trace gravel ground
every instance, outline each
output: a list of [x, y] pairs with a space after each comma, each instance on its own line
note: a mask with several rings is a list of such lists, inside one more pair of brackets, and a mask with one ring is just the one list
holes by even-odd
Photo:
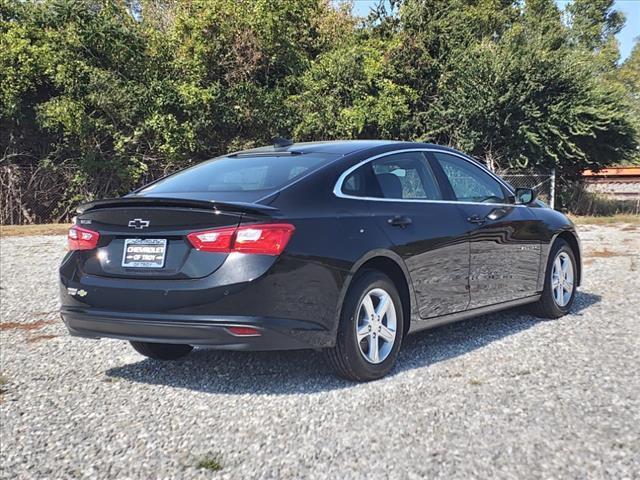
[[[581, 229], [585, 257], [585, 279], [572, 314], [555, 321], [539, 321], [521, 310], [486, 316], [415, 335], [407, 340], [394, 373], [386, 379], [368, 384], [351, 384], [334, 378], [318, 352], [244, 353], [198, 350], [186, 359], [173, 363], [152, 362], [135, 353], [126, 342], [69, 338], [57, 314], [56, 268], [65, 248], [63, 237], [2, 238], [1, 243], [1, 386], [1, 478], [372, 478], [640, 478], [640, 321], [640, 228], [631, 226], [586, 226]], [[216, 460], [222, 468], [218, 471], [197, 467], [201, 459]]]

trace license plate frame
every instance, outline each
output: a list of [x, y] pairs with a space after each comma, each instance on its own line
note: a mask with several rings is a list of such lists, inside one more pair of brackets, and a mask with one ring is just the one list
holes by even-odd
[[127, 238], [124, 242], [122, 262], [121, 264], [123, 268], [152, 269], [159, 269], [164, 268], [166, 258], [167, 244], [167, 239], [131, 238]]

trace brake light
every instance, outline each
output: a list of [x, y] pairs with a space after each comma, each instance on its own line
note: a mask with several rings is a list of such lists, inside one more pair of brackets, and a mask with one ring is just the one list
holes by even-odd
[[73, 226], [69, 229], [68, 236], [68, 250], [90, 250], [96, 248], [100, 236], [98, 232], [90, 230], [77, 226]]
[[292, 224], [256, 224], [238, 227], [227, 227], [191, 233], [187, 235], [189, 241], [197, 250], [209, 252], [237, 252], [268, 255], [278, 255], [283, 251], [295, 229]]

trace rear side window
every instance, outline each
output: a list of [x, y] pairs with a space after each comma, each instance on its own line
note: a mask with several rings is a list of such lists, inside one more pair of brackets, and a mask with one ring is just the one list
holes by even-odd
[[172, 175], [142, 190], [141, 193], [151, 192], [156, 193], [217, 192], [235, 192], [268, 191], [279, 189], [335, 158], [335, 155], [310, 153], [297, 155], [258, 155], [254, 156], [244, 155], [236, 157], [221, 157], [207, 161]]
[[365, 164], [347, 177], [342, 186], [342, 193], [347, 195], [364, 197], [413, 200], [418, 199], [437, 200], [443, 198], [432, 171], [424, 156], [419, 152], [407, 152], [385, 156]]
[[485, 203], [506, 203], [505, 193], [499, 182], [479, 167], [461, 158], [451, 155], [438, 152], [434, 154], [450, 184], [458, 201]]

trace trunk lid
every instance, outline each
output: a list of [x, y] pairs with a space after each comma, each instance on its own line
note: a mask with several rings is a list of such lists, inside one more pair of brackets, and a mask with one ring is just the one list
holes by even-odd
[[[168, 198], [124, 197], [119, 199], [91, 202], [78, 208], [77, 225], [100, 233], [97, 250], [78, 251], [80, 267], [86, 274], [105, 277], [150, 279], [192, 279], [205, 277], [216, 271], [228, 257], [227, 253], [202, 252], [195, 249], [187, 239], [187, 235], [192, 232], [220, 227], [237, 227], [241, 221], [265, 220], [274, 209], [265, 205]], [[136, 252], [157, 252], [158, 260], [153, 267], [140, 266]]]

